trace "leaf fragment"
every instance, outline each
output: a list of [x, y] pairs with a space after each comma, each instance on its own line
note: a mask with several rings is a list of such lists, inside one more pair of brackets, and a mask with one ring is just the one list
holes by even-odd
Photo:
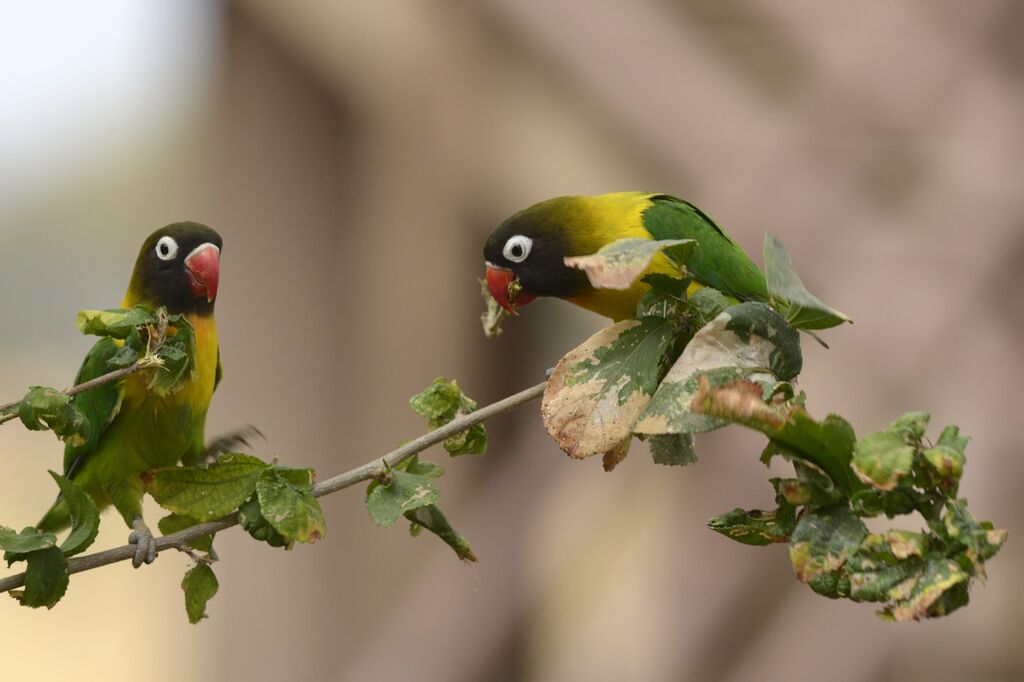
[[807, 290], [796, 271], [790, 255], [780, 240], [771, 235], [766, 235], [764, 242], [764, 257], [766, 281], [769, 294], [774, 303], [786, 311], [786, 319], [794, 328], [810, 330], [827, 329], [852, 320], [848, 316], [824, 303]]
[[[690, 252], [696, 245], [696, 241], [688, 239], [652, 240], [641, 238], [626, 238], [614, 241], [604, 246], [595, 254], [564, 258], [565, 265], [582, 270], [586, 273], [592, 286], [599, 288], [623, 290], [630, 288], [633, 284], [645, 271], [654, 257], [664, 249], [671, 247], [686, 247]], [[689, 256], [685, 253], [680, 253], [677, 258], [684, 262]]]

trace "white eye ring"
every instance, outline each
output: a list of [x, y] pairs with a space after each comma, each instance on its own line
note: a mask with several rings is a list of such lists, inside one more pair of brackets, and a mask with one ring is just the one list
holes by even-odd
[[532, 239], [523, 235], [514, 235], [508, 239], [503, 248], [503, 256], [508, 260], [514, 263], [522, 263], [528, 256], [532, 247]]
[[158, 257], [159, 258], [164, 261], [169, 261], [174, 259], [178, 252], [178, 244], [171, 236], [164, 236], [156, 243], [155, 251]]

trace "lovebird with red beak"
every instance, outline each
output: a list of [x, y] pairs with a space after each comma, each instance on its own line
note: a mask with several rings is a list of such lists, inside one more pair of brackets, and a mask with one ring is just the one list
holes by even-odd
[[548, 296], [560, 298], [617, 321], [635, 316], [638, 302], [650, 287], [641, 281], [645, 275], [657, 273], [678, 276], [678, 271], [663, 253], [658, 253], [638, 280], [624, 290], [593, 288], [584, 272], [565, 265], [564, 258], [594, 254], [606, 245], [624, 238], [696, 240], [697, 246], [686, 267], [693, 280], [689, 293], [703, 286], [710, 286], [738, 301], [766, 301], [768, 294], [764, 275], [742, 249], [706, 214], [693, 204], [666, 194], [634, 192], [618, 192], [595, 196], [562, 196], [538, 203], [517, 213], [506, 220], [491, 234], [484, 247], [488, 288], [494, 298], [506, 311], [514, 313], [537, 297]]
[[[89, 493], [101, 509], [113, 505], [133, 530], [129, 540], [137, 546], [133, 564], [150, 563], [156, 558], [153, 538], [142, 517], [143, 473], [154, 468], [193, 463], [204, 453], [204, 427], [207, 410], [221, 374], [217, 330], [213, 313], [218, 290], [222, 239], [214, 230], [193, 221], [168, 225], [154, 232], [142, 245], [122, 306], [165, 307], [170, 314], [184, 314], [196, 330], [196, 372], [193, 378], [186, 378], [178, 391], [162, 395], [150, 389], [144, 373], [138, 373], [74, 396], [73, 401], [89, 420], [90, 432], [85, 444], [65, 447], [64, 474]], [[104, 337], [91, 348], [76, 378], [76, 385], [112, 371], [108, 362], [124, 342]], [[46, 532], [59, 532], [70, 525], [69, 511], [59, 498], [36, 527]]]

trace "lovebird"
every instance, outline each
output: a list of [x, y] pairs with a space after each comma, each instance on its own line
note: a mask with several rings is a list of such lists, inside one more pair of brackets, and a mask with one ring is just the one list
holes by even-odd
[[[66, 445], [64, 457], [64, 474], [85, 490], [102, 509], [112, 504], [133, 530], [128, 541], [137, 546], [132, 565], [151, 564], [157, 553], [153, 537], [142, 517], [143, 481], [141, 475], [151, 469], [175, 465], [180, 461], [193, 464], [204, 452], [204, 427], [208, 407], [221, 375], [217, 327], [213, 316], [218, 287], [222, 240], [216, 231], [196, 222], [180, 222], [161, 228], [148, 237], [140, 250], [122, 306], [165, 307], [169, 314], [184, 314], [194, 327], [196, 337], [196, 378], [186, 378], [178, 391], [162, 396], [147, 387], [148, 380], [142, 371], [74, 396], [74, 404], [86, 415], [90, 426], [88, 440], [77, 447]], [[76, 385], [110, 372], [107, 362], [124, 342], [104, 337], [89, 350], [75, 380]], [[36, 527], [46, 532], [58, 532], [71, 525], [67, 505], [59, 498]]]
[[[622, 238], [667, 239], [695, 239], [698, 244], [686, 267], [693, 280], [689, 293], [703, 286], [710, 286], [739, 301], [768, 301], [768, 292], [764, 275], [744, 251], [708, 215], [692, 204], [666, 194], [631, 192], [618, 192], [594, 196], [561, 196], [538, 203], [509, 217], [490, 235], [484, 247], [487, 285], [494, 299], [508, 312], [514, 312], [539, 296], [550, 296], [563, 299], [616, 321], [635, 317], [638, 301], [650, 288], [639, 280], [651, 273], [677, 275], [678, 271], [663, 252], [656, 254], [640, 279], [624, 290], [593, 288], [585, 272], [565, 265], [564, 258], [593, 254], [604, 246]], [[509, 285], [518, 293], [509, 301]]]

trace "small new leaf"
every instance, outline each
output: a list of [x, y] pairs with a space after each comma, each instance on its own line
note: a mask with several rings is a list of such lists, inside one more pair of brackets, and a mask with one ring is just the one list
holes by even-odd
[[199, 563], [186, 573], [181, 584], [184, 593], [186, 610], [190, 624], [195, 624], [207, 617], [206, 608], [208, 601], [214, 597], [219, 588], [219, 583], [211, 567], [205, 563]]
[[[428, 388], [410, 399], [410, 407], [418, 414], [426, 418], [431, 429], [437, 429], [456, 418], [470, 413], [476, 409], [477, 404], [462, 392], [456, 381], [438, 377]], [[486, 428], [481, 424], [477, 424], [464, 431], [449, 437], [442, 444], [451, 455], [472, 454], [481, 454], [486, 451], [487, 443]]]
[[883, 431], [866, 436], [855, 443], [853, 450], [853, 470], [861, 481], [880, 490], [887, 491], [894, 490], [902, 478], [910, 473], [914, 458], [914, 447], [905, 444], [904, 439], [890, 431]]
[[384, 527], [392, 525], [405, 512], [436, 503], [439, 494], [430, 477], [426, 475], [409, 473], [394, 468], [389, 474], [390, 480], [387, 485], [379, 482], [372, 482], [367, 490], [366, 507], [371, 518], [376, 525]]

